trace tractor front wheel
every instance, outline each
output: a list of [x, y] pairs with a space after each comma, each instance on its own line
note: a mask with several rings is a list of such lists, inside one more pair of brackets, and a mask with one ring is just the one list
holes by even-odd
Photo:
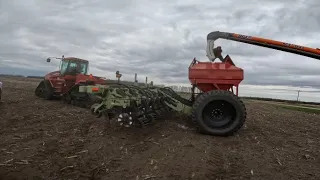
[[240, 98], [229, 91], [221, 90], [213, 90], [202, 94], [196, 99], [193, 105], [192, 116], [193, 121], [197, 124], [197, 126], [201, 133], [212, 135], [221, 136], [226, 136], [231, 135], [239, 130], [243, 125], [246, 119], [246, 109], [244, 104]]

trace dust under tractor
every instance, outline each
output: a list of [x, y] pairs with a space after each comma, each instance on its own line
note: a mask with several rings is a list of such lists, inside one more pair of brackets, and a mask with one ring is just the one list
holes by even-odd
[[[93, 104], [90, 109], [91, 113], [99, 118], [103, 117], [109, 121], [123, 127], [144, 127], [169, 114], [176, 112], [189, 116], [192, 120], [197, 128], [202, 133], [211, 135], [224, 136], [231, 135], [236, 132], [242, 127], [246, 120], [247, 113], [246, 108], [243, 102], [238, 96], [239, 85], [244, 78], [244, 70], [236, 66], [228, 54], [223, 59], [221, 46], [215, 47], [215, 40], [220, 38], [279, 50], [317, 59], [320, 59], [320, 50], [308, 47], [283, 42], [267, 39], [233, 33], [215, 31], [207, 34], [207, 56], [210, 62], [202, 62], [194, 58], [190, 64], [188, 77], [191, 84], [191, 95], [190, 99], [183, 98], [174, 91], [168, 87], [146, 86], [143, 87], [118, 83], [110, 84], [100, 84], [97, 82], [94, 84], [78, 84], [76, 93], [90, 94], [94, 97], [99, 97], [100, 101]], [[216, 58], [220, 58], [221, 62], [214, 62]], [[200, 90], [200, 93], [195, 93], [195, 89]]]
[[105, 84], [105, 80], [100, 77], [94, 76], [88, 74], [89, 62], [88, 60], [72, 57], [66, 57], [62, 56], [61, 58], [55, 57], [51, 57], [47, 58], [47, 63], [51, 62], [51, 59], [60, 59], [60, 67], [58, 71], [54, 71], [49, 73], [45, 75], [44, 79], [40, 82], [35, 91], [36, 96], [46, 99], [46, 100], [59, 99], [66, 103], [70, 103], [78, 106], [90, 108], [95, 102], [99, 102], [98, 98], [86, 93], [79, 92], [78, 89], [80, 85], [84, 85]]

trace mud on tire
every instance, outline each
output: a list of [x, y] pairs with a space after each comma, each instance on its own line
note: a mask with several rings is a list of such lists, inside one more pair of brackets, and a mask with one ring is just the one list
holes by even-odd
[[229, 91], [221, 90], [213, 90], [202, 94], [196, 99], [193, 105], [192, 118], [193, 122], [196, 123], [198, 129], [201, 133], [206, 134], [220, 136], [228, 136], [233, 134], [239, 130], [243, 125], [246, 119], [246, 109], [244, 104], [240, 98]]

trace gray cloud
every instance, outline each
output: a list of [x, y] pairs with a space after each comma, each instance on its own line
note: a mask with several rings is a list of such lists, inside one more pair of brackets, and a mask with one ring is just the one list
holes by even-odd
[[[131, 80], [136, 72], [142, 82], [145, 76], [159, 83], [188, 83], [188, 67], [191, 61], [195, 57], [200, 60], [207, 61], [206, 54], [206, 36], [209, 32], [218, 30], [268, 38], [313, 47], [320, 47], [319, 39], [320, 19], [318, 11], [320, 7], [320, 1], [315, 0], [303, 1], [281, 1], [269, 0], [261, 2], [249, 0], [244, 4], [237, 1], [227, 0], [217, 3], [207, 0], [149, 1], [145, 0], [133, 1], [109, 1], [95, 0], [87, 1], [81, 0], [77, 1], [67, 0], [48, 1], [43, 0], [23, 1], [14, 0], [8, 1], [0, 0], [0, 24], [1, 28], [0, 39], [0, 71], [8, 70], [26, 72], [45, 73], [57, 69], [59, 62], [48, 64], [44, 60], [49, 56], [73, 56], [90, 60], [90, 73], [113, 78], [116, 70], [122, 71], [124, 79]], [[320, 69], [320, 62], [301, 56], [264, 48], [218, 39], [217, 43], [222, 46], [224, 55], [229, 54], [236, 64], [245, 70], [245, 84], [263, 84], [305, 86], [320, 87], [318, 69]]]

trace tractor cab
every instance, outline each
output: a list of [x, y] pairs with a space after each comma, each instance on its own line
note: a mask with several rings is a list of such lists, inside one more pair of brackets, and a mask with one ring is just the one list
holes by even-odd
[[73, 75], [80, 74], [87, 75], [88, 71], [88, 63], [90, 63], [86, 60], [84, 60], [76, 58], [70, 57], [72, 58], [65, 58], [61, 61], [60, 66], [60, 72], [61, 76], [69, 75]]
[[[60, 76], [67, 76], [67, 75], [71, 76], [75, 76], [78, 74], [87, 75], [88, 73], [89, 62], [86, 60], [81, 59], [73, 57], [66, 57], [66, 59], [63, 55], [62, 58], [55, 58], [57, 59], [61, 59], [60, 65], [59, 68]], [[47, 62], [49, 62], [52, 60], [49, 58], [48, 57]]]
[[44, 80], [49, 81], [53, 91], [53, 94], [55, 94], [59, 96], [69, 91], [73, 86], [79, 82], [83, 81], [87, 81], [89, 78], [91, 81], [91, 76], [88, 75], [88, 73], [89, 61], [86, 60], [73, 57], [66, 57], [62, 56], [61, 58], [59, 57], [51, 57], [47, 58], [47, 62], [51, 62], [51, 59], [59, 59], [60, 63], [59, 70], [52, 72], [48, 73], [45, 77]]

